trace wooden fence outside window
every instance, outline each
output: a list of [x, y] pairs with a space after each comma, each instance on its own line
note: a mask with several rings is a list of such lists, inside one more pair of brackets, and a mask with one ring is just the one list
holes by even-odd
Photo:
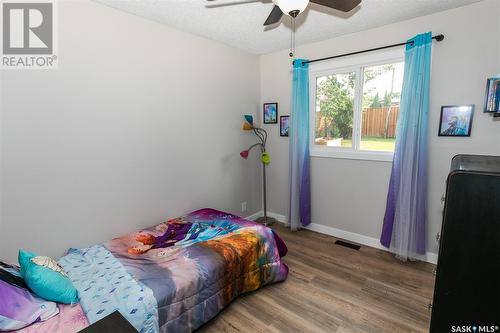
[[381, 137], [394, 138], [396, 131], [396, 125], [399, 112], [399, 106], [391, 106], [393, 107], [371, 108], [367, 108], [363, 109], [362, 116], [362, 126], [361, 135], [364, 137]]

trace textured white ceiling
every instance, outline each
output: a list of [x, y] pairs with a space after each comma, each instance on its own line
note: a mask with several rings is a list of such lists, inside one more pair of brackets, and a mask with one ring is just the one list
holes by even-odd
[[[262, 2], [244, 4], [207, 9], [206, 5], [229, 3], [237, 0], [221, 0], [210, 2], [199, 0], [94, 0], [103, 4], [162, 23], [175, 28], [224, 43], [231, 46], [256, 54], [263, 54], [278, 50], [288, 49], [290, 41], [290, 23], [288, 17], [283, 17], [282, 24], [264, 29], [263, 24], [273, 6], [270, 0], [261, 0]], [[354, 32], [368, 29], [473, 3], [482, 0], [363, 0], [360, 6], [347, 14], [311, 3], [307, 10], [299, 16], [297, 23], [296, 44], [298, 45], [327, 39]]]

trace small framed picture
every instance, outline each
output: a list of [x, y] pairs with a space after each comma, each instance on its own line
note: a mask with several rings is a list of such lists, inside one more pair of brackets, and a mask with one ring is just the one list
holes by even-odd
[[283, 137], [288, 137], [289, 135], [289, 124], [290, 116], [288, 115], [284, 116], [280, 116], [280, 136]]
[[493, 113], [500, 114], [500, 76], [496, 76], [498, 77], [489, 78], [487, 81], [485, 100], [484, 108], [484, 112], [489, 113]]
[[469, 137], [471, 134], [471, 130], [474, 112], [475, 105], [464, 105], [460, 106], [442, 106], [441, 111], [440, 123], [439, 130], [439, 136], [448, 136]]
[[264, 125], [265, 124], [275, 124], [277, 123], [278, 115], [278, 103], [264, 103], [263, 108]]

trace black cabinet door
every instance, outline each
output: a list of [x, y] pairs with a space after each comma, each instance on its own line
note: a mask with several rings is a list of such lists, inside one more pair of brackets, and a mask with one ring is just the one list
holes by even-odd
[[431, 324], [431, 332], [451, 332], [453, 326], [467, 326], [476, 327], [475, 332], [480, 332], [479, 328], [488, 326], [490, 330], [500, 324], [500, 208], [500, 176], [496, 174], [490, 174], [470, 172], [452, 172], [448, 179], [445, 209], [444, 214], [433, 304]]

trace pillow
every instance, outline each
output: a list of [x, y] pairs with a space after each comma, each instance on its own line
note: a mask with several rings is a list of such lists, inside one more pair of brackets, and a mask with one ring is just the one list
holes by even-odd
[[66, 304], [73, 304], [78, 302], [78, 296], [77, 291], [72, 284], [70, 280], [65, 274], [61, 267], [53, 260], [47, 257], [40, 257], [33, 253], [22, 250], [20, 250], [18, 258], [21, 269], [21, 273], [27, 285], [38, 295], [44, 299]]

